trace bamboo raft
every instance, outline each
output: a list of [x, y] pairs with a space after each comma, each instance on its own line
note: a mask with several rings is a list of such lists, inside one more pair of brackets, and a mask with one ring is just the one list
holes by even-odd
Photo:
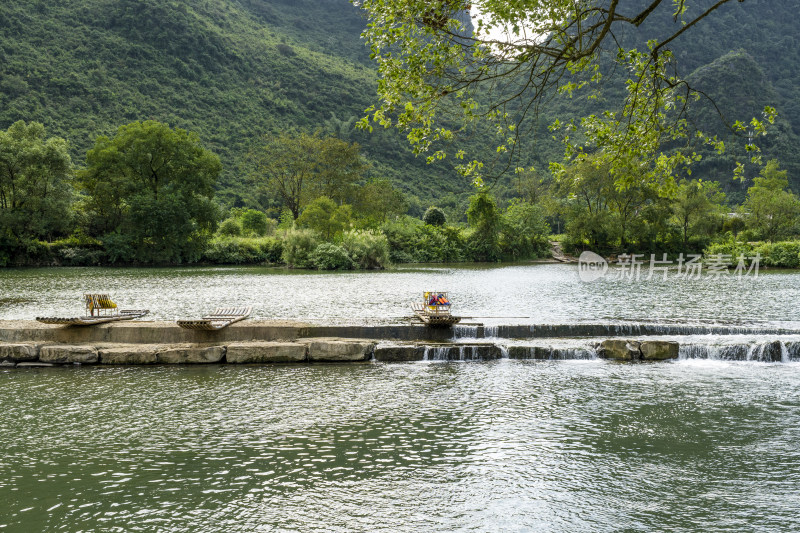
[[78, 317], [36, 317], [36, 321], [47, 324], [74, 326], [88, 326], [111, 322], [126, 320], [130, 320], [142, 317], [148, 314], [150, 310], [122, 310], [118, 309], [117, 304], [113, 302], [108, 294], [84, 294], [85, 307], [87, 315]]
[[199, 319], [181, 320], [177, 321], [178, 326], [185, 329], [200, 330], [220, 330], [236, 322], [243, 320], [249, 316], [252, 310], [252, 307], [240, 307], [238, 308], [230, 307], [228, 308], [218, 308], [212, 313]]
[[451, 314], [451, 304], [447, 292], [433, 291], [427, 291], [423, 293], [423, 302], [412, 304], [412, 309], [416, 318], [426, 325], [434, 327], [449, 327], [460, 322], [463, 318]]

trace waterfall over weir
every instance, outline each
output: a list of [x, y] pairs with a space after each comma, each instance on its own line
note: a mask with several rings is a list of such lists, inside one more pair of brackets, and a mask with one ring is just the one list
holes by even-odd
[[679, 359], [698, 359], [740, 361], [775, 362], [780, 362], [784, 363], [800, 361], [800, 342], [786, 342], [778, 340], [767, 342], [758, 342], [747, 344], [736, 344], [732, 343], [720, 344], [697, 344], [681, 345], [679, 349]]
[[507, 358], [508, 350], [501, 346], [488, 344], [480, 345], [452, 344], [446, 345], [424, 346], [422, 361], [476, 361], [491, 360]]
[[457, 341], [461, 339], [488, 339], [492, 338], [515, 339], [547, 338], [601, 337], [638, 336], [734, 335], [800, 335], [800, 329], [791, 329], [768, 326], [762, 327], [742, 326], [642, 323], [620, 323], [616, 324], [562, 324], [469, 326], [457, 325], [452, 328], [452, 340]]
[[[704, 325], [688, 324], [627, 323], [606, 324], [568, 324], [468, 326], [459, 324], [453, 327], [449, 341], [442, 339], [438, 346], [426, 348], [426, 360], [487, 360], [504, 358], [523, 360], [589, 360], [598, 358], [598, 347], [603, 340], [618, 339], [665, 341], [679, 344], [678, 359], [700, 359], [734, 361], [779, 362], [785, 363], [800, 361], [800, 330], [770, 326]], [[480, 343], [480, 350], [471, 346]]]
[[[510, 341], [506, 343], [489, 343], [471, 344], [466, 342], [437, 344], [419, 344], [410, 348], [420, 355], [406, 360], [439, 361], [487, 361], [503, 359], [551, 361], [582, 360], [599, 359], [598, 350], [600, 339], [552, 339], [552, 342], [533, 343], [522, 341]], [[689, 338], [680, 340], [673, 337], [669, 340], [679, 342], [678, 360], [751, 361], [755, 362], [776, 363], [800, 362], [800, 338], [795, 336], [789, 339], [734, 339], [719, 343], [719, 338]]]

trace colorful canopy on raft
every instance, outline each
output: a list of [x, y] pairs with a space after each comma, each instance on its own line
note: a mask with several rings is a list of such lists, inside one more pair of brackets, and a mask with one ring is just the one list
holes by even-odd
[[446, 298], [446, 293], [436, 292], [425, 292], [424, 297], [426, 304], [430, 306], [439, 305], [451, 305], [450, 301]]

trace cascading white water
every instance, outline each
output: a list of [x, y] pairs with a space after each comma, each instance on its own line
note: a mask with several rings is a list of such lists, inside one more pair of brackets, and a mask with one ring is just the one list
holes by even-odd
[[499, 327], [497, 326], [484, 326], [483, 329], [483, 337], [486, 338], [494, 338], [498, 337]]
[[700, 359], [720, 359], [717, 346], [701, 345], [689, 345], [681, 344], [679, 347], [679, 360]]
[[[537, 360], [590, 360], [599, 358], [596, 348], [598, 340], [586, 339], [554, 339], [554, 343], [527, 346], [512, 342], [473, 345], [465, 342], [424, 347], [423, 361], [477, 361], [498, 359]], [[744, 339], [738, 342], [712, 337], [693, 337], [690, 342], [680, 342], [678, 360], [697, 359], [727, 361], [780, 362], [786, 363], [800, 360], [800, 342], [793, 340]]]
[[679, 359], [700, 359], [734, 361], [775, 362], [788, 363], [800, 355], [800, 343], [788, 343], [782, 340], [773, 340], [769, 341], [752, 341], [744, 343], [714, 344], [680, 344]]
[[554, 359], [573, 360], [584, 360], [597, 359], [598, 357], [595, 349], [591, 348], [571, 348], [567, 349], [557, 350]]
[[450, 347], [444, 346], [425, 346], [423, 354], [423, 361], [440, 361], [447, 360], [447, 353]]
[[[715, 325], [670, 324], [648, 323], [630, 323], [590, 324], [543, 324], [537, 326], [535, 336], [540, 337], [554, 337], [552, 338], [591, 336], [597, 337], [612, 336], [651, 336], [724, 335], [798, 335], [800, 331], [795, 329], [785, 329], [774, 327]], [[515, 336], [519, 337], [534, 336], [533, 330], [515, 329]]]
[[749, 346], [746, 356], [745, 360], [748, 361], [756, 360], [759, 361], [763, 360], [764, 344], [755, 344]]
[[457, 341], [461, 339], [474, 339], [478, 338], [478, 326], [473, 326], [455, 325], [452, 329], [453, 334], [452, 339], [453, 341]]

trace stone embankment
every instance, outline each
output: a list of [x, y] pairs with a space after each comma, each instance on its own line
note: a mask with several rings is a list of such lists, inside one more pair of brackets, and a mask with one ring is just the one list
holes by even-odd
[[[0, 322], [0, 367], [75, 365], [236, 364], [379, 362], [521, 359], [545, 360], [602, 358], [617, 361], [662, 361], [685, 356], [771, 362], [792, 361], [800, 358], [800, 343], [793, 341], [771, 341], [753, 345], [728, 344], [721, 346], [696, 346], [642, 335], [635, 339], [624, 334], [650, 333], [651, 327], [606, 325], [545, 326], [512, 326], [442, 329], [413, 326], [313, 326], [295, 323], [255, 322], [233, 326], [217, 332], [184, 330], [171, 323], [141, 322], [118, 323], [91, 327], [63, 327], [43, 325], [35, 322]], [[573, 339], [565, 344], [547, 339]], [[572, 334], [555, 338], [555, 332]]]
[[47, 325], [32, 321], [0, 321], [0, 343], [30, 342], [68, 344], [223, 344], [235, 342], [285, 340], [304, 338], [338, 338], [371, 339], [377, 341], [415, 342], [419, 341], [450, 342], [455, 338], [486, 339], [490, 338], [513, 339], [597, 337], [604, 338], [685, 335], [737, 335], [748, 334], [800, 335], [800, 330], [766, 327], [756, 328], [752, 327], [642, 323], [600, 323], [479, 326], [456, 326], [452, 328], [431, 328], [420, 325], [321, 326], [295, 322], [267, 321], [249, 321], [238, 323], [219, 331], [204, 331], [181, 329], [173, 322], [154, 322], [137, 320], [86, 327], [68, 327]]
[[375, 342], [349, 339], [331, 339], [317, 338], [278, 342], [271, 341], [255, 342], [239, 342], [222, 345], [194, 344], [176, 345], [133, 344], [87, 345], [43, 344], [0, 344], [0, 358], [4, 366], [49, 366], [71, 364], [128, 365], [168, 364], [211, 364], [215, 363], [244, 364], [325, 362], [357, 362], [371, 359], [375, 349]]
[[[512, 359], [553, 359], [553, 351], [537, 347], [514, 346], [509, 348], [493, 344], [377, 344], [371, 340], [318, 338], [289, 341], [261, 341], [237, 342], [224, 345], [187, 344], [181, 345], [128, 344], [108, 345], [18, 344], [0, 344], [0, 360], [3, 366], [15, 366], [24, 367], [66, 365], [143, 365], [166, 364], [215, 364], [332, 363], [375, 361], [382, 362], [402, 362], [432, 360], [494, 360], [506, 357]], [[665, 341], [637, 341], [611, 340], [602, 342], [595, 352], [600, 357], [622, 361], [671, 359], [678, 357], [678, 343]]]
[[620, 339], [602, 341], [597, 349], [598, 356], [602, 358], [612, 359], [620, 361], [634, 361], [638, 360], [651, 361], [660, 361], [679, 358], [679, 343], [672, 341], [640, 341]]

